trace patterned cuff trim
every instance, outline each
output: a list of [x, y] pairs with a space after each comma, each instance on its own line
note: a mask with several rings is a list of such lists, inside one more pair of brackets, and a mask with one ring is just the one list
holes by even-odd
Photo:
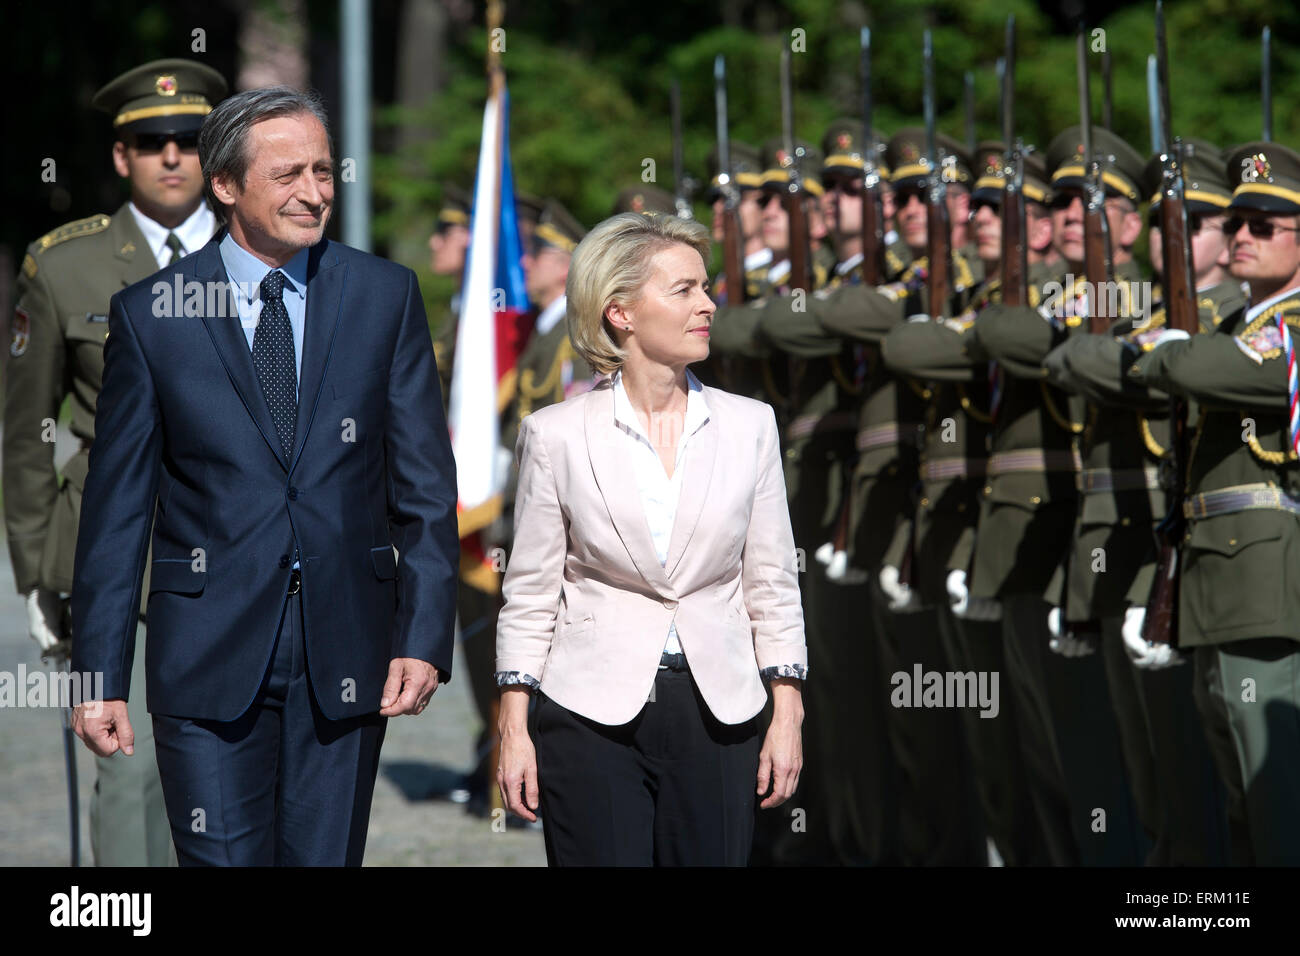
[[494, 673], [494, 679], [499, 687], [513, 685], [525, 685], [534, 690], [539, 688], [540, 682], [531, 675], [516, 671], [503, 671]]
[[760, 674], [762, 678], [769, 681], [774, 678], [796, 678], [800, 680], [806, 680], [808, 669], [806, 665], [796, 664], [772, 665], [761, 669]]

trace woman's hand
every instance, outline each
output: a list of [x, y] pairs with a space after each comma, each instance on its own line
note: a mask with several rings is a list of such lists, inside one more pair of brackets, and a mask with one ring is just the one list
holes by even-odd
[[776, 807], [788, 800], [797, 787], [803, 763], [801, 729], [804, 714], [801, 695], [801, 681], [791, 678], [778, 678], [771, 681], [774, 708], [773, 715], [760, 754], [756, 793], [760, 796], [767, 792], [770, 784], [773, 793], [760, 803], [762, 810]]
[[536, 753], [527, 730], [527, 714], [530, 692], [526, 687], [505, 687], [501, 691], [498, 730], [500, 739], [497, 781], [504, 802], [509, 811], [531, 822], [535, 822], [539, 799]]

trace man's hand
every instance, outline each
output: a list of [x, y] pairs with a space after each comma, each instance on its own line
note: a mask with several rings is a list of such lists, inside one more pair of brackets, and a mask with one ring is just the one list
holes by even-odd
[[387, 717], [422, 713], [438, 686], [438, 671], [432, 664], [422, 660], [411, 658], [395, 658], [390, 661], [389, 673], [382, 692], [380, 715]]
[[89, 701], [76, 705], [73, 709], [73, 730], [96, 756], [108, 757], [120, 750], [129, 757], [134, 751], [134, 733], [129, 720], [126, 701], [120, 699], [111, 699], [103, 701]]
[[38, 587], [27, 593], [26, 604], [29, 628], [29, 634], [38, 645], [42, 654], [46, 654], [58, 644], [61, 615], [61, 602], [58, 592]]

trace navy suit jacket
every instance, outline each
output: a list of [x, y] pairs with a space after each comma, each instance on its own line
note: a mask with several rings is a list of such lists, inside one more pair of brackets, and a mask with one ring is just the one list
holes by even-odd
[[409, 269], [325, 239], [311, 249], [295, 447], [286, 464], [232, 298], [216, 235], [203, 249], [112, 297], [95, 435], [82, 504], [72, 599], [75, 670], [103, 673], [105, 699], [128, 697], [142, 578], [153, 532], [148, 604], [147, 699], [149, 712], [200, 719], [234, 720], [252, 704], [271, 659], [295, 554], [300, 562], [308, 674], [320, 709], [331, 720], [377, 712], [390, 658], [407, 657], [428, 661], [450, 677], [458, 547], [455, 472], [429, 330], [416, 278]]

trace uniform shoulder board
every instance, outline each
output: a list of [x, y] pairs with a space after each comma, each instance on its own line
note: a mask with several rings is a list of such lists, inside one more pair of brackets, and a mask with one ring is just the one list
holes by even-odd
[[70, 239], [97, 234], [107, 229], [110, 224], [110, 217], [102, 213], [65, 224], [46, 234], [39, 239], [34, 244], [38, 253], [42, 253], [55, 246]]

